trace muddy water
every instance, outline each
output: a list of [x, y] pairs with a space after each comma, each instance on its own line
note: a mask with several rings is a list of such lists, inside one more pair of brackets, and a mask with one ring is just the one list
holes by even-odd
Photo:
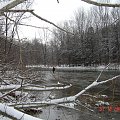
[[[66, 90], [56, 91], [51, 91], [40, 93], [37, 93], [37, 95], [39, 94], [39, 98], [41, 98], [41, 100], [47, 99], [50, 94], [56, 98], [59, 98], [76, 94], [77, 93], [84, 88], [90, 84], [96, 79], [100, 72], [94, 72], [90, 71], [84, 72], [86, 71], [76, 72], [55, 72], [53, 75], [53, 73], [49, 71], [46, 71], [42, 73], [44, 82], [42, 84], [52, 85], [58, 82], [58, 81], [65, 84], [70, 84], [74, 85], [70, 88]], [[105, 120], [120, 120], [120, 112], [111, 111], [110, 113], [107, 109], [105, 111], [99, 112], [98, 108], [94, 108], [93, 106], [94, 112], [92, 112], [81, 106], [77, 106], [73, 104], [70, 105], [75, 109], [71, 109], [57, 106], [47, 106], [42, 108], [43, 113], [38, 113], [34, 115], [34, 116], [45, 119], [46, 120], [89, 120], [98, 120], [96, 119]], [[120, 83], [118, 78], [115, 82], [111, 82], [103, 85], [98, 86], [87, 91], [88, 94], [96, 95], [97, 93], [99, 94], [103, 94], [107, 95], [109, 99], [108, 102], [116, 102], [116, 101], [120, 103], [120, 88], [119, 90]], [[118, 71], [107, 71], [102, 74], [99, 80], [100, 81], [108, 79], [116, 75], [120, 74]], [[83, 105], [86, 101], [85, 102], [82, 98], [82, 100]], [[77, 110], [76, 109], [79, 109], [79, 111]], [[38, 81], [37, 84], [39, 83]]]

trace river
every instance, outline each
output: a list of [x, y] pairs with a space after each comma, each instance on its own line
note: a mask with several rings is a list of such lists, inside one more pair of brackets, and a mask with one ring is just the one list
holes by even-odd
[[[42, 99], [43, 98], [47, 98], [49, 94], [50, 94], [56, 98], [59, 98], [67, 96], [74, 95], [87, 86], [93, 82], [97, 78], [100, 73], [99, 71], [88, 71], [70, 72], [56, 72], [53, 74], [52, 72], [48, 71], [43, 71], [42, 74], [44, 82], [41, 84], [45, 84], [50, 85], [57, 83], [58, 81], [61, 83], [67, 84], [71, 84], [74, 85], [70, 88], [66, 90], [47, 92], [40, 93]], [[84, 107], [80, 106], [76, 106], [75, 104], [69, 104], [73, 107], [78, 109], [79, 107], [79, 111], [74, 109], [70, 109], [63, 107], [55, 106], [47, 106], [42, 108], [42, 113], [34, 115], [40, 118], [42, 118], [46, 120], [89, 120], [94, 120], [98, 119], [103, 120], [119, 120], [120, 118], [120, 111], [118, 112], [112, 111], [108, 111], [108, 109], [105, 109], [105, 110], [101, 112], [96, 108], [92, 108], [96, 111], [92, 112], [88, 110]], [[87, 91], [87, 94], [98, 95], [103, 95], [103, 94], [108, 96], [108, 102], [112, 102], [112, 106], [113, 110], [115, 106], [113, 106], [116, 101], [119, 101], [120, 104], [120, 93], [119, 88], [120, 84], [119, 79], [117, 80], [114, 81], [116, 82], [110, 82], [106, 84], [98, 86]], [[119, 72], [117, 71], [106, 71], [102, 73], [102, 74], [99, 81], [105, 80], [110, 78], [114, 76], [119, 74]], [[84, 98], [80, 98], [81, 102], [85, 105], [87, 101], [86, 98], [82, 97]], [[114, 99], [113, 97], [114, 95]], [[38, 85], [38, 82], [37, 83]]]
[[[98, 107], [95, 106], [95, 102], [97, 102], [93, 100], [102, 100], [104, 99], [94, 99], [90, 97], [84, 96], [78, 98], [82, 105], [73, 103], [68, 103], [67, 105], [71, 107], [73, 108], [71, 108], [63, 107], [55, 105], [41, 107], [42, 111], [43, 112], [39, 112], [33, 113], [28, 113], [36, 117], [41, 118], [45, 120], [98, 120], [96, 119], [105, 120], [120, 120], [120, 111], [117, 111], [117, 112], [113, 110], [111, 111], [108, 110], [108, 108], [100, 112]], [[37, 92], [39, 91], [30, 92], [35, 96], [37, 96], [37, 101], [45, 100], [49, 98], [50, 95], [54, 97], [55, 98], [59, 98], [74, 95], [86, 87], [93, 82], [97, 78], [100, 73], [99, 71], [91, 71], [67, 72], [68, 71], [61, 72], [55, 71], [54, 75], [52, 72], [53, 71], [34, 71], [34, 74], [37, 74], [37, 79], [36, 77], [33, 81], [33, 84], [45, 85], [50, 86], [55, 84], [59, 82], [61, 83], [68, 84], [72, 84], [72, 87], [65, 90], [54, 91]], [[120, 87], [120, 82], [119, 77], [114, 83], [113, 81], [106, 84], [95, 87], [86, 92], [86, 94], [93, 95], [93, 96], [106, 95], [108, 96], [108, 99], [106, 100], [105, 101], [110, 103], [111, 104], [113, 109], [114, 109], [116, 105], [120, 108], [120, 90], [119, 85]], [[103, 72], [99, 80], [100, 81], [108, 79], [116, 75], [120, 74], [120, 72], [118, 71], [106, 71], [104, 72]], [[1, 117], [2, 119], [0, 120], [6, 120], [8, 119], [2, 116]], [[86, 109], [89, 108], [93, 110], [95, 111], [93, 112], [90, 111], [90, 110]], [[87, 106], [87, 108], [86, 108], [85, 106]]]

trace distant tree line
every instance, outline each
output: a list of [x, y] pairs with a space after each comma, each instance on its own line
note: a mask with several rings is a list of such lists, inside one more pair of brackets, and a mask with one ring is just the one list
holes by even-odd
[[[12, 61], [17, 64], [19, 64], [20, 58], [20, 53], [21, 55], [23, 64], [28, 65], [34, 64], [53, 65], [63, 65], [63, 64], [71, 66], [74, 65], [82, 65], [86, 66], [91, 65], [95, 65], [108, 64], [109, 62], [114, 63], [120, 63], [120, 13], [120, 9], [119, 8], [97, 7], [92, 7], [89, 11], [83, 10], [85, 9], [80, 9], [76, 12], [75, 13], [73, 18], [58, 25], [67, 32], [62, 31], [59, 29], [53, 29], [52, 37], [49, 41], [47, 40], [49, 36], [45, 35], [45, 30], [44, 33], [44, 38], [36, 38], [31, 41], [22, 41], [21, 43], [17, 42], [11, 38], [6, 41], [6, 37], [2, 35], [0, 35], [0, 60], [5, 61], [8, 62], [12, 62]], [[20, 49], [20, 45], [21, 47], [21, 52]], [[2, 31], [2, 27], [1, 29], [0, 31]]]
[[53, 54], [54, 58], [57, 58], [55, 62], [55, 64], [61, 65], [59, 64], [76, 65], [85, 65], [85, 66], [89, 65], [104, 64], [108, 64], [109, 62], [114, 63], [120, 63], [120, 13], [120, 9], [114, 8], [113, 9], [104, 7], [93, 7], [87, 13], [85, 10], [81, 9], [77, 11], [73, 20], [67, 21], [66, 21], [61, 25], [66, 31], [74, 33], [74, 35], [60, 31], [59, 29], [54, 29], [53, 40], [52, 38], [51, 45], [53, 49]]

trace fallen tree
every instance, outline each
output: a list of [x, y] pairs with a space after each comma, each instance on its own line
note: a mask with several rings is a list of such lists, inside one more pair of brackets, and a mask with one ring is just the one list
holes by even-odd
[[54, 104], [52, 105], [57, 104], [58, 104], [70, 102], [75, 102], [77, 98], [87, 91], [88, 90], [96, 86], [109, 82], [113, 80], [115, 80], [115, 79], [120, 77], [120, 75], [116, 75], [118, 76], [115, 76], [109, 79], [99, 82], [98, 83], [98, 79], [96, 80], [84, 89], [75, 95], [73, 96], [65, 97], [63, 98], [50, 100], [50, 99], [44, 101], [36, 102], [32, 102], [28, 103], [30, 102], [26, 103], [26, 102], [21, 104], [17, 103], [19, 104], [9, 104], [19, 108], [20, 106], [20, 108], [23, 107], [35, 107], [40, 105], [41, 107], [41, 104], [48, 104], [49, 105]]
[[46, 86], [36, 86], [28, 84], [29, 85], [23, 85], [21, 88], [21, 85], [16, 85], [12, 84], [14, 85], [11, 84], [9, 85], [1, 85], [0, 87], [0, 91], [14, 90], [15, 91], [19, 89], [27, 90], [32, 91], [44, 91], [57, 90], [61, 90], [69, 88], [73, 85], [69, 84], [71, 85], [57, 86], [57, 83], [56, 86], [50, 86], [52, 87], [48, 86], [50, 87]]
[[24, 113], [17, 110], [12, 107], [10, 107], [5, 104], [0, 103], [0, 112], [1, 112], [5, 115], [13, 119], [22, 120], [43, 120], [38, 118], [37, 118]]

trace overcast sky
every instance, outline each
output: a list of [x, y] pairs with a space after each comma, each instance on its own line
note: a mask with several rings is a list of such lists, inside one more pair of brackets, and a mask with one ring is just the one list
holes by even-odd
[[[69, 20], [74, 16], [74, 12], [78, 10], [79, 8], [83, 7], [85, 8], [89, 8], [87, 7], [91, 6], [86, 3], [80, 1], [82, 0], [59, 0], [59, 3], [57, 3], [57, 0], [34, 0], [34, 2], [32, 6], [32, 9], [34, 9], [34, 12], [38, 14], [40, 16], [50, 21], [55, 23], [56, 24], [61, 22], [65, 20]], [[39, 37], [39, 33], [41, 33], [41, 31], [42, 30], [28, 27], [20, 27], [19, 30], [20, 28], [20, 33], [21, 37], [25, 37], [30, 38], [30, 39], [36, 37], [34, 36]], [[49, 26], [51, 29], [51, 26], [47, 23], [43, 22], [37, 18], [33, 17], [30, 18], [30, 19], [23, 21], [27, 24], [29, 24], [41, 27], [45, 26]]]

